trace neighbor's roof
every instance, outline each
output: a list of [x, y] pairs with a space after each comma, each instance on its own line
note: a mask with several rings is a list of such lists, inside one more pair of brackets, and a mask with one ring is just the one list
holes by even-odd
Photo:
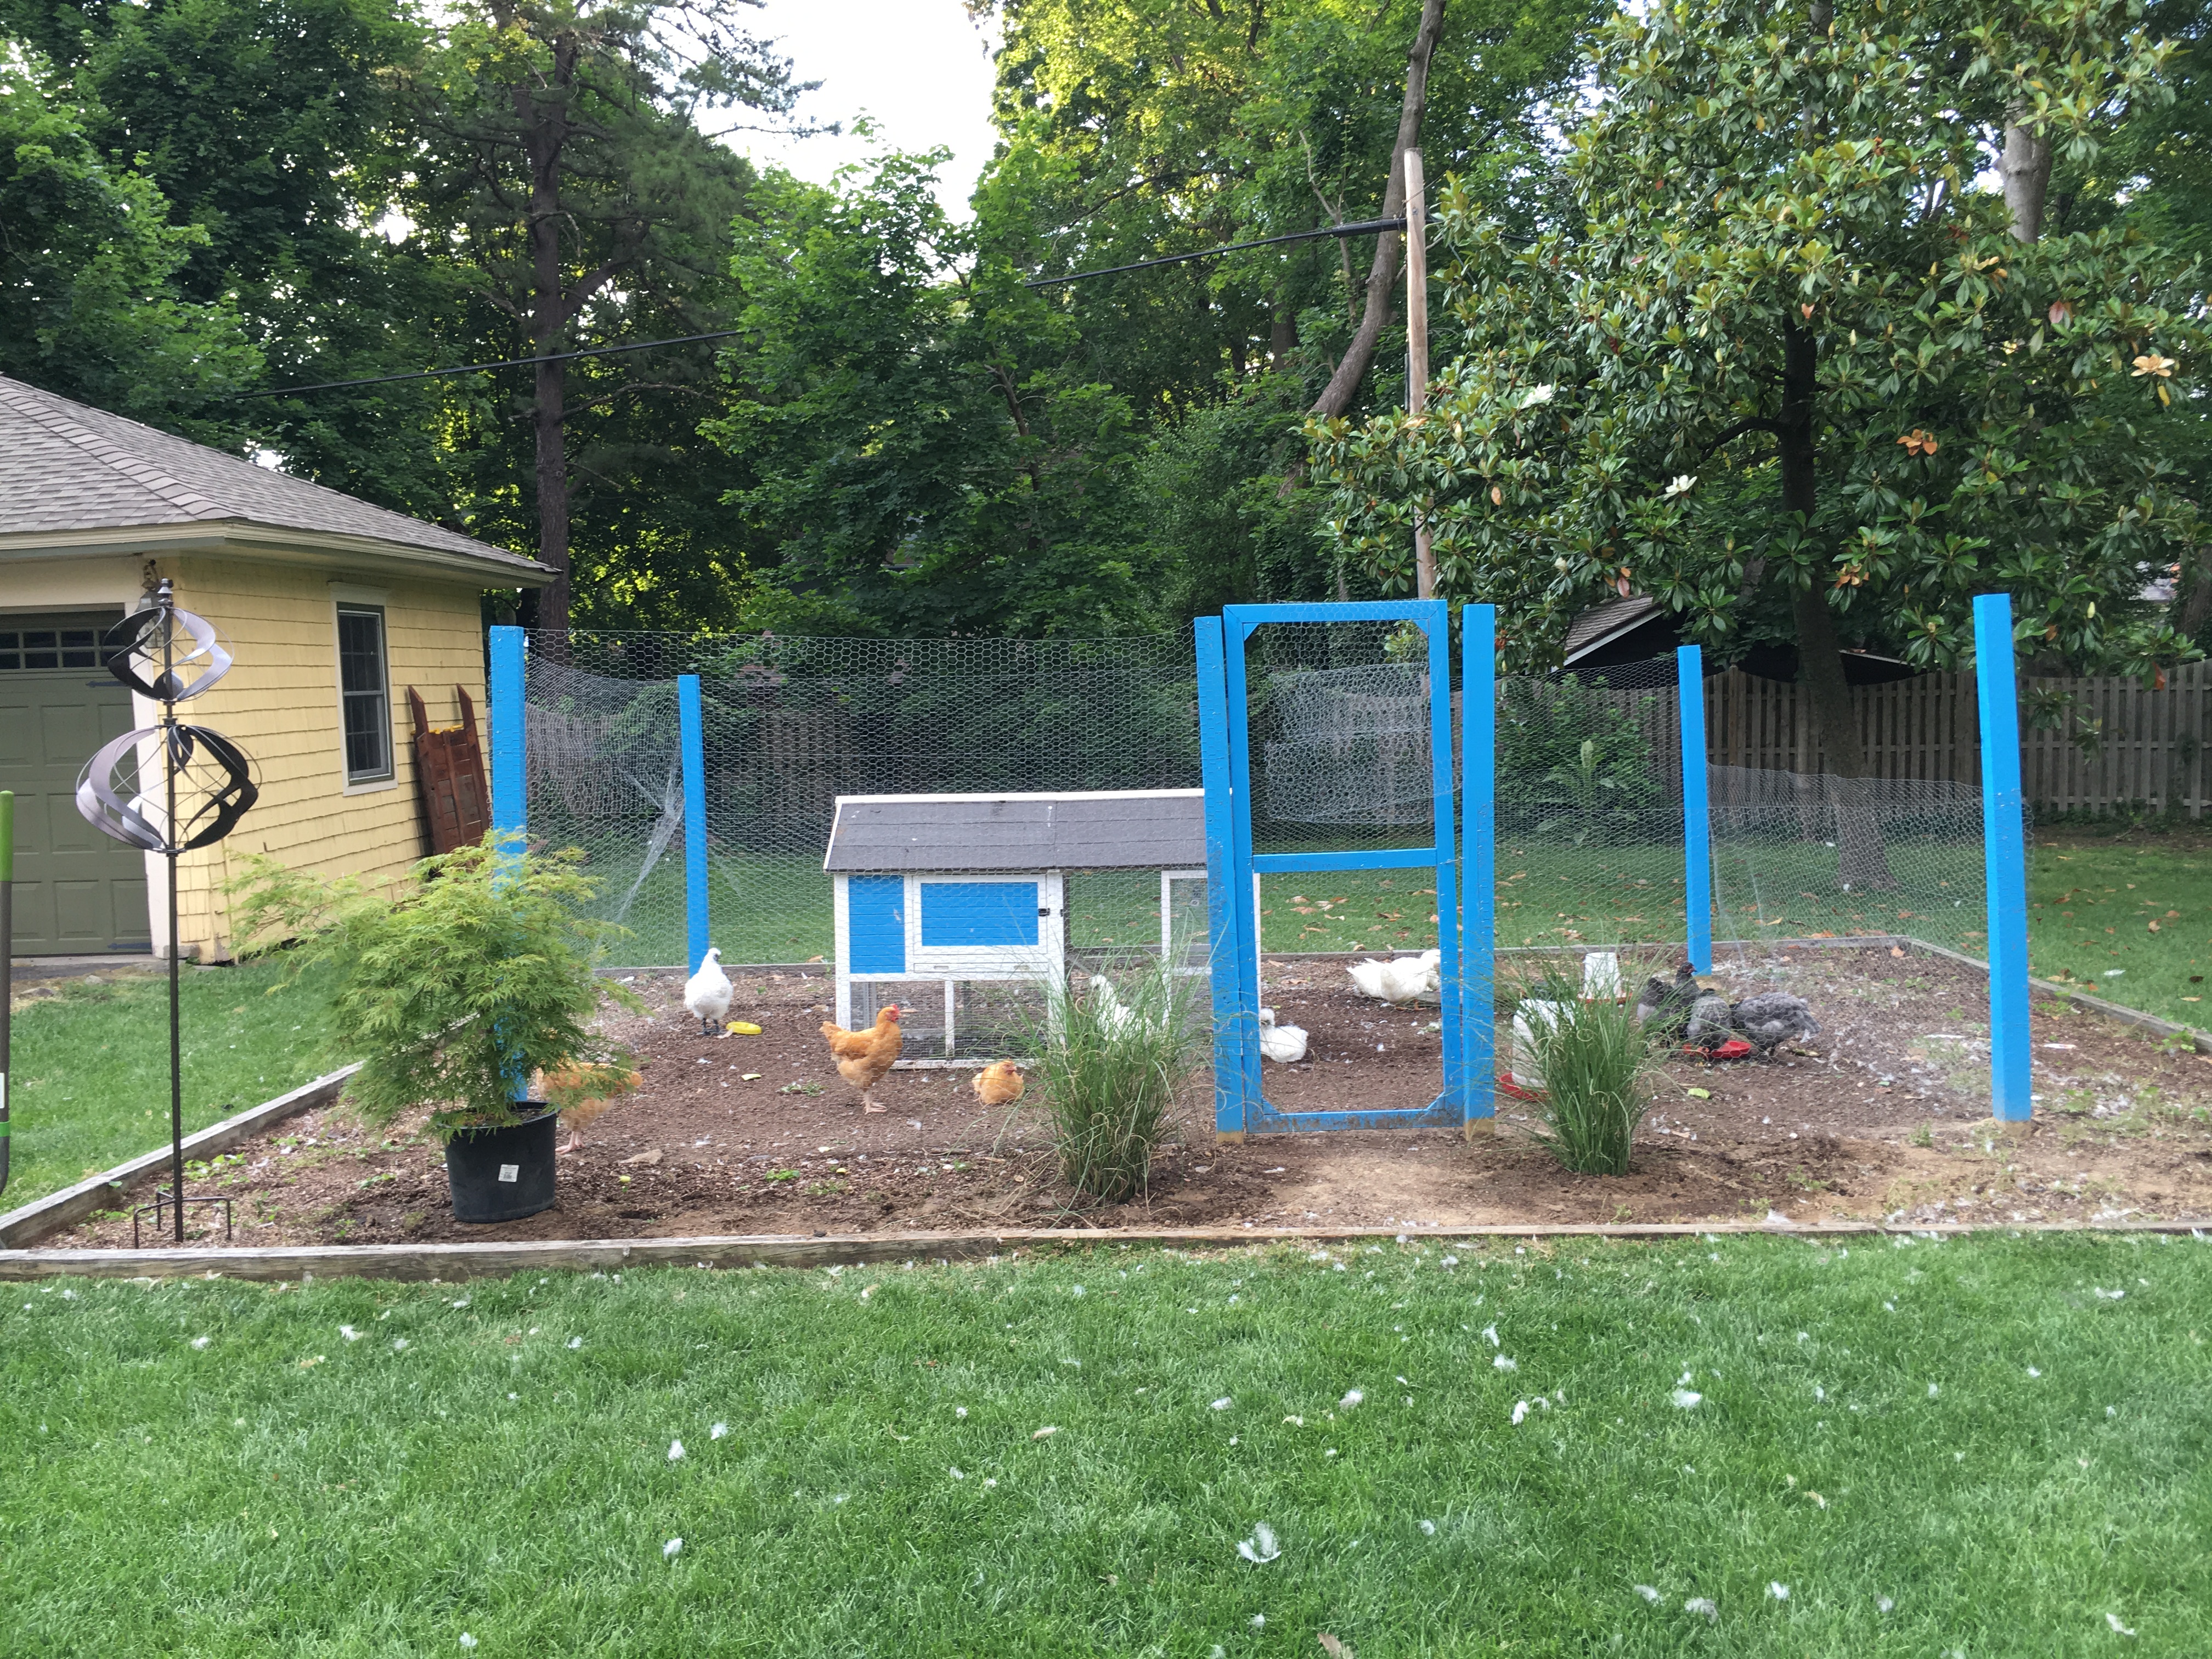
[[552, 573], [532, 559], [7, 378], [0, 377], [0, 536], [233, 523], [369, 540], [402, 548], [481, 561], [524, 578]]
[[1658, 601], [1648, 595], [1635, 593], [1607, 600], [1577, 617], [1563, 641], [1564, 661], [1568, 665], [1651, 619], [1659, 610]]
[[968, 872], [1201, 867], [1205, 864], [1204, 791], [1184, 789], [1043, 793], [848, 796], [838, 798], [824, 867], [830, 872]]

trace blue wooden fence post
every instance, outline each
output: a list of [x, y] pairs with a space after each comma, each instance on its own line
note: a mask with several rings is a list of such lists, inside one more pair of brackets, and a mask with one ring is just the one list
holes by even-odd
[[1981, 752], [1991, 1022], [1992, 1115], [2000, 1121], [2025, 1121], [2032, 1116], [2031, 1048], [2022, 793], [2012, 610], [2008, 594], [1978, 594], [1972, 599]]
[[1701, 649], [1692, 643], [1677, 647], [1679, 718], [1685, 839], [1685, 876], [1687, 955], [1693, 972], [1708, 973], [1712, 968], [1711, 884], [1706, 739]]
[[[526, 633], [517, 626], [495, 626], [490, 631], [489, 714], [491, 759], [492, 825], [496, 842], [508, 858], [520, 854], [527, 828]], [[527, 1101], [532, 1066], [509, 1050], [505, 1073], [514, 1100]]]
[[1237, 1018], [1246, 918], [1249, 917], [1249, 886], [1239, 890], [1232, 853], [1232, 785], [1229, 751], [1223, 621], [1217, 616], [1194, 619], [1206, 861], [1217, 1136], [1222, 1140], [1242, 1141], [1246, 1133], [1243, 1041]]
[[701, 679], [696, 673], [678, 676], [678, 689], [684, 800], [686, 973], [697, 972], [710, 945], [706, 776], [703, 755], [703, 723]]
[[492, 817], [493, 828], [503, 837], [527, 831], [526, 714], [525, 630], [514, 626], [495, 626], [490, 629], [489, 723], [490, 726]]
[[1495, 866], [1496, 613], [1492, 605], [1468, 605], [1462, 611], [1462, 745], [1465, 805], [1462, 864], [1462, 985], [1459, 1016], [1466, 1071], [1465, 1132], [1472, 1137], [1479, 1122], [1491, 1127], [1496, 1115], [1495, 990]]

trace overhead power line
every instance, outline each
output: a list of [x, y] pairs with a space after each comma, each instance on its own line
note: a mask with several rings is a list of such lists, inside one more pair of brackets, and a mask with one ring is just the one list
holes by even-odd
[[[342, 380], [259, 389], [234, 394], [240, 400], [359, 388], [646, 350], [733, 337], [745, 331], [733, 329], [520, 358]], [[1225, 245], [1197, 252], [1030, 281], [1024, 285], [1036, 290], [1096, 277], [1170, 266], [1251, 249], [1325, 239], [1406, 230], [1407, 220], [1399, 217], [1354, 222]]]
[[271, 388], [239, 393], [240, 398], [264, 398], [394, 383], [642, 350], [732, 337], [745, 331], [732, 329], [630, 343], [582, 349], [568, 352], [338, 381]]
[[1089, 278], [1153, 269], [1220, 256], [1240, 251], [1326, 238], [1336, 238], [1407, 229], [1407, 219], [1397, 217], [1324, 227], [1307, 231], [1230, 244], [1203, 251], [1140, 261], [1136, 263], [1029, 281], [1024, 286], [1034, 289], [1073, 283]]

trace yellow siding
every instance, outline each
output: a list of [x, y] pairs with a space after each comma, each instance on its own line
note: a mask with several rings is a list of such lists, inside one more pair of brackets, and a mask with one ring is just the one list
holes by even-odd
[[339, 714], [333, 579], [327, 572], [252, 561], [187, 557], [158, 561], [159, 574], [175, 578], [178, 604], [210, 619], [226, 635], [237, 661], [222, 683], [185, 707], [191, 721], [212, 726], [239, 744], [254, 762], [260, 798], [227, 841], [184, 857], [179, 893], [180, 942], [220, 958], [229, 945], [222, 888], [246, 853], [265, 852], [291, 866], [325, 873], [399, 874], [424, 854], [405, 690], [411, 684], [422, 692], [433, 725], [457, 723], [456, 684], [468, 690], [489, 749], [478, 588], [473, 586], [404, 578], [361, 580], [348, 599], [381, 590], [386, 617], [396, 784], [347, 794]]

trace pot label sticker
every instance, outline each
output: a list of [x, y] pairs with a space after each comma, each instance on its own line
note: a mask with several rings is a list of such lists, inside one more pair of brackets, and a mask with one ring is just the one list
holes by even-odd
[[497, 1179], [500, 1182], [514, 1183], [519, 1182], [519, 1164], [504, 1164], [499, 1166]]

